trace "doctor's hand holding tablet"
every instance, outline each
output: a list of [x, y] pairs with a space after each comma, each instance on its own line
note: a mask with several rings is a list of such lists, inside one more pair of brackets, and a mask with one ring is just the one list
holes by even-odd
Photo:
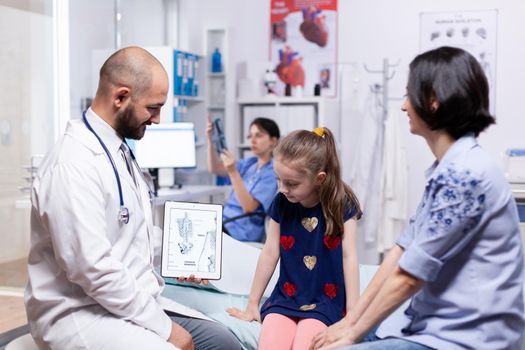
[[177, 280], [182, 283], [187, 282], [191, 283], [207, 285], [209, 284], [209, 280], [207, 279], [198, 278], [193, 274], [191, 274], [188, 278], [182, 277], [178, 277]]

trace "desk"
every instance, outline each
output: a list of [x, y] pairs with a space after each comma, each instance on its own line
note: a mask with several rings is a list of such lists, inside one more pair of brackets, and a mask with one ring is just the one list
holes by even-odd
[[228, 195], [231, 191], [231, 186], [220, 186], [198, 185], [184, 185], [179, 189], [160, 189], [157, 194], [157, 196], [152, 200], [153, 208], [153, 216], [154, 224], [162, 227], [164, 213], [163, 211], [165, 201], [184, 201], [210, 203], [224, 203]]
[[153, 199], [153, 203], [155, 206], [159, 205], [163, 205], [165, 201], [171, 200], [172, 201], [194, 201], [201, 198], [205, 197], [209, 197], [211, 202], [213, 201], [213, 197], [217, 195], [227, 195], [231, 190], [231, 186], [217, 186], [195, 185], [185, 185], [178, 189], [160, 189], [157, 194], [159, 195]]

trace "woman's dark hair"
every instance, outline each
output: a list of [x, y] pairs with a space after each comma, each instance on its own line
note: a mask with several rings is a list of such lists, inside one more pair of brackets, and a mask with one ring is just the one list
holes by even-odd
[[[411, 62], [407, 87], [407, 93], [409, 101], [420, 118], [424, 120], [431, 130], [443, 129], [455, 139], [458, 139], [467, 133], [472, 132], [477, 136], [490, 125], [496, 122], [489, 112], [489, 89], [487, 79], [481, 66], [473, 56], [462, 49], [450, 47], [441, 47], [421, 54]], [[436, 110], [432, 105], [433, 100], [439, 104]]]
[[280, 137], [280, 131], [278, 125], [272, 120], [267, 118], [259, 117], [258, 117], [251, 122], [250, 127], [253, 125], [257, 126], [260, 129], [265, 132], [271, 137], [276, 137], [278, 140]]

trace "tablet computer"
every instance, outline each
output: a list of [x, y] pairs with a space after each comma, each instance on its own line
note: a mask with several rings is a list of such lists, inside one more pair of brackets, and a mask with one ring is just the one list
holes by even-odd
[[188, 277], [193, 274], [197, 278], [216, 280], [221, 279], [222, 251], [222, 205], [168, 201], [165, 204], [161, 259], [161, 276], [167, 278]]
[[227, 146], [224, 131], [224, 127], [221, 119], [216, 117], [213, 121], [213, 127], [212, 140], [215, 146], [216, 151], [219, 155], [224, 151], [222, 150], [227, 149]]

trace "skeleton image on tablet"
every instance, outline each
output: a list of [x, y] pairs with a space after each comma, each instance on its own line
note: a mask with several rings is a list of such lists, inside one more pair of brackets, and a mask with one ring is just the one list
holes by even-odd
[[183, 203], [171, 202], [181, 205], [185, 204], [188, 208], [179, 208], [166, 205], [164, 223], [164, 232], [161, 267], [163, 276], [170, 277], [188, 276], [193, 273], [197, 278], [203, 273], [214, 274], [218, 272], [217, 263], [217, 255], [220, 255], [220, 248], [216, 238], [222, 234], [222, 206], [209, 204]]
[[188, 213], [185, 213], [184, 218], [178, 218], [177, 221], [178, 228], [180, 237], [182, 241], [178, 243], [181, 254], [185, 254], [189, 252], [193, 246], [193, 236], [192, 221], [188, 217]]
[[207, 232], [203, 250], [202, 249], [201, 255], [199, 259], [199, 270], [203, 271], [214, 272], [215, 270], [215, 254], [216, 234], [214, 230]]
[[[215, 235], [215, 231], [208, 231], [198, 260], [198, 269], [201, 271], [207, 271], [211, 272], [215, 271], [215, 246], [216, 242]], [[183, 218], [178, 218], [177, 223], [180, 237], [182, 241], [178, 243], [181, 254], [187, 254], [193, 247], [193, 231], [192, 220], [188, 218], [188, 213], [186, 212]]]

